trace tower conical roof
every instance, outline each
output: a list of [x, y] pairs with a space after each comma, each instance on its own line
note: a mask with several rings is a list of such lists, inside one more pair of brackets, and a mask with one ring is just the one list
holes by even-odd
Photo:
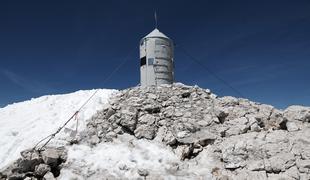
[[156, 27], [153, 31], [143, 38], [157, 37], [167, 38], [170, 39], [168, 37], [161, 32], [160, 32]]

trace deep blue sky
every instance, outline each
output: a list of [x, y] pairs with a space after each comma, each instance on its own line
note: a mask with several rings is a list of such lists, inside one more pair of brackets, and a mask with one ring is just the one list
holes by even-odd
[[[139, 81], [139, 58], [138, 45], [140, 39], [154, 29], [154, 10], [157, 10], [160, 30], [174, 40], [176, 44], [185, 49], [206, 66], [240, 92], [246, 97], [254, 101], [271, 104], [279, 108], [284, 108], [292, 104], [310, 105], [310, 0], [258, 0], [254, 1], [242, 0], [185, 1], [181, 0], [176, 1], [160, 0], [156, 1], [114, 0], [96, 1], [58, 0], [48, 1], [0, 0], [0, 106], [48, 94], [66, 93], [82, 89], [105, 88], [123, 89], [137, 85]], [[177, 81], [210, 89], [215, 93], [221, 96], [226, 95], [239, 96], [234, 91], [208, 73], [205, 69], [186, 56], [179, 47], [175, 48], [175, 60], [176, 66], [175, 73]], [[123, 60], [129, 53], [129, 59], [125, 65], [105, 83], [104, 80]]]

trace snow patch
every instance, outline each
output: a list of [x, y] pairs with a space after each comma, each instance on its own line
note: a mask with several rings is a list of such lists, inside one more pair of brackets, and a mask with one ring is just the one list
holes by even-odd
[[[26, 101], [12, 104], [0, 109], [0, 169], [4, 167], [11, 162], [17, 159], [20, 155], [21, 151], [34, 146], [41, 139], [54, 132], [86, 101], [96, 90], [81, 90], [73, 93], [61, 95], [52, 95], [44, 96]], [[81, 111], [78, 116], [79, 120], [79, 130], [85, 129], [86, 124], [85, 120], [89, 118], [104, 106], [107, 102], [112, 93], [116, 93], [118, 91], [114, 90], [100, 89], [93, 98]], [[69, 135], [62, 133], [55, 137], [60, 141], [53, 141], [53, 143], [64, 143], [60, 138]], [[70, 122], [68, 125], [69, 128], [75, 129], [76, 123]]]
[[118, 137], [114, 142], [100, 143], [94, 147], [90, 147], [86, 145], [74, 145], [69, 147], [68, 158], [65, 167], [62, 171], [60, 179], [66, 179], [69, 177], [76, 177], [91, 178], [95, 179], [92, 175], [95, 171], [97, 176], [101, 173], [97, 173], [101, 171], [103, 175], [109, 174], [116, 177], [125, 175], [125, 177], [140, 177], [137, 173], [137, 169], [151, 169], [153, 174], [165, 172], [165, 170], [170, 168], [172, 164], [180, 162], [177, 156], [173, 153], [172, 149], [165, 145], [144, 139], [139, 140], [129, 135], [123, 135]]

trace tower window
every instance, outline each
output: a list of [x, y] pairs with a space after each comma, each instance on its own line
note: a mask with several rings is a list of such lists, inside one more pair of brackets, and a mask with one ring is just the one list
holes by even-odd
[[154, 58], [148, 58], [148, 65], [153, 65], [154, 63]]
[[146, 56], [145, 56], [141, 58], [140, 61], [140, 66], [146, 65]]

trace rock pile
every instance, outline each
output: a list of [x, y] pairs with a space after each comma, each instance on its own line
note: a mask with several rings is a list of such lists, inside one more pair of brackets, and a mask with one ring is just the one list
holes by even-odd
[[31, 149], [27, 150], [21, 152], [21, 157], [17, 160], [11, 165], [7, 167], [4, 171], [0, 173], [0, 179], [18, 180], [27, 179], [37, 179], [54, 180], [60, 174], [61, 164], [66, 161], [67, 155], [65, 148], [57, 148], [49, 147], [41, 151]]
[[[104, 109], [91, 118], [88, 124], [88, 136], [87, 140], [92, 146], [102, 142], [111, 141], [119, 135], [126, 133], [134, 136], [138, 139], [142, 138], [159, 141], [171, 147], [181, 160], [195, 159], [198, 163], [207, 160], [198, 155], [205, 151], [214, 161], [212, 171], [213, 179], [310, 179], [310, 108], [298, 106], [292, 106], [283, 111], [276, 109], [271, 106], [252, 102], [246, 99], [230, 97], [217, 97], [208, 90], [179, 84], [154, 87], [138, 87], [124, 90], [110, 100], [110, 106]], [[178, 167], [175, 171], [183, 171], [182, 167]]]

